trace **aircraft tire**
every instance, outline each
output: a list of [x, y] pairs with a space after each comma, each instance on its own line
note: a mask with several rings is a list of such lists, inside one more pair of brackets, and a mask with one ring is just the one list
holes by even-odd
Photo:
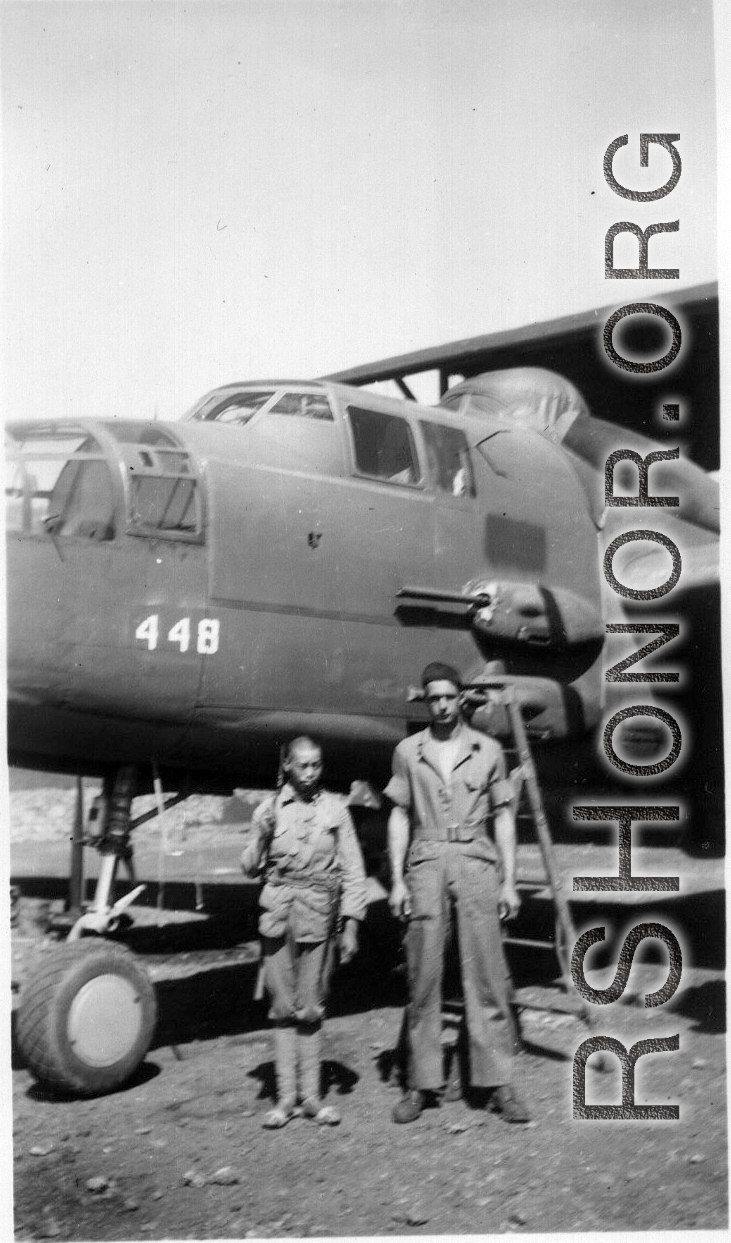
[[25, 984], [18, 1013], [16, 1030], [18, 1047], [27, 1067], [42, 1084], [60, 1091], [88, 1097], [105, 1094], [121, 1086], [137, 1069], [150, 1047], [157, 1019], [155, 992], [147, 972], [127, 947], [95, 937], [64, 944], [44, 958]]

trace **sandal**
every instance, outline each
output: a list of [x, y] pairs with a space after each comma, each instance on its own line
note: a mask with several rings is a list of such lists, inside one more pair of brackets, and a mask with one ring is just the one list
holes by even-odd
[[295, 1115], [295, 1110], [294, 1101], [286, 1099], [265, 1114], [262, 1122], [262, 1126], [267, 1129], [278, 1129], [284, 1127]]
[[334, 1126], [340, 1124], [341, 1120], [340, 1114], [334, 1107], [323, 1105], [319, 1099], [311, 1097], [302, 1102], [302, 1112], [305, 1117], [313, 1119], [320, 1125]]

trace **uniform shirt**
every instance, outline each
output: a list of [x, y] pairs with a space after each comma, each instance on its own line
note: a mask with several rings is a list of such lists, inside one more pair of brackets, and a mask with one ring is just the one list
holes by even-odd
[[264, 873], [265, 883], [260, 896], [261, 916], [258, 929], [263, 936], [278, 937], [289, 931], [297, 941], [312, 943], [328, 939], [338, 908], [342, 917], [363, 920], [366, 908], [365, 873], [360, 849], [350, 813], [340, 797], [320, 789], [310, 801], [302, 799], [287, 782], [278, 794], [267, 796], [254, 812], [252, 823], [255, 830], [270, 816], [275, 816], [275, 828], [268, 852], [258, 864], [259, 843], [254, 839], [244, 850], [241, 859], [242, 868], [250, 876]]
[[494, 845], [486, 830], [491, 812], [512, 802], [513, 794], [511, 783], [507, 778], [504, 754], [501, 746], [493, 739], [462, 723], [457, 734], [459, 743], [450, 780], [445, 780], [440, 769], [440, 745], [434, 738], [429, 728], [404, 740], [397, 745], [393, 758], [393, 774], [384, 792], [390, 800], [409, 814], [413, 841], [432, 841], [483, 842], [485, 856], [494, 860], [497, 856]]

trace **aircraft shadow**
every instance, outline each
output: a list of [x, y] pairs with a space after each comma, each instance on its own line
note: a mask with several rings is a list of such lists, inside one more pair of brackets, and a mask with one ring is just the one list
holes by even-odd
[[[153, 923], [127, 929], [120, 938], [152, 968], [158, 1004], [158, 1023], [152, 1049], [262, 1030], [268, 1026], [266, 1001], [255, 998], [258, 963], [256, 890], [243, 894], [240, 886], [216, 885], [204, 897], [212, 918], [169, 923], [159, 928]], [[392, 920], [385, 900], [370, 904], [361, 939], [361, 951], [353, 963], [334, 971], [328, 1011], [333, 1017], [357, 1014], [386, 1007], [398, 1011], [406, 1004], [407, 992], [401, 928]], [[666, 898], [661, 907], [663, 916], [684, 932], [683, 957], [694, 967], [722, 970], [724, 961], [724, 893], [718, 891]], [[606, 944], [595, 949], [604, 952], [607, 965], [616, 962], [620, 933], [648, 917], [647, 905], [613, 907], [610, 900], [600, 904], [572, 903], [577, 927], [607, 925]], [[721, 979], [680, 990], [670, 1005], [693, 1020], [698, 1031], [713, 1033], [725, 1031], [725, 993]], [[505, 946], [515, 988], [554, 986], [560, 974], [554, 952]], [[520, 918], [511, 929], [512, 935], [551, 939], [553, 924], [551, 903], [534, 899], [525, 903]], [[645, 942], [645, 961], [664, 961], [665, 949], [656, 942]], [[12, 1064], [16, 1070], [22, 1063], [13, 1037]], [[394, 1014], [393, 1041], [397, 1046], [400, 1018]], [[573, 1009], [564, 996], [558, 1008]]]
[[[253, 999], [259, 965], [255, 961], [205, 966], [182, 977], [162, 980], [156, 985], [160, 1018], [155, 1042], [156, 1046], [259, 1030], [267, 1026], [267, 1002]], [[382, 1008], [403, 1009], [408, 997], [401, 928], [392, 921], [385, 901], [371, 904], [361, 938], [361, 951], [354, 962], [334, 970], [328, 1007], [329, 1016], [342, 1017]], [[670, 900], [662, 909], [674, 925], [685, 930], [684, 954], [694, 967], [722, 970], [724, 958], [723, 927], [724, 894], [720, 892]], [[560, 973], [554, 953], [507, 945], [506, 950], [515, 989], [545, 988], [556, 994], [556, 1009], [572, 1012], [576, 1009], [558, 987]], [[722, 979], [681, 990], [670, 1005], [695, 1021], [696, 1030], [712, 1033], [725, 1031], [725, 993]], [[607, 962], [616, 961], [618, 941], [611, 928], [623, 930], [648, 917], [642, 906], [622, 908], [620, 923], [616, 906], [591, 906], [591, 924], [607, 923]], [[547, 938], [553, 929], [550, 904], [534, 903], [530, 916], [526, 911], [514, 934], [540, 936], [543, 923]], [[457, 995], [458, 966], [448, 961], [445, 974], [448, 995]], [[664, 947], [648, 941], [644, 962], [663, 961]], [[386, 1050], [382, 1058], [396, 1057], [400, 1018], [394, 1013], [393, 1050]], [[531, 1046], [524, 1038], [521, 1047], [540, 1056], [552, 1056], [551, 1050]], [[234, 930], [219, 931], [218, 943]]]
[[672, 1011], [693, 1020], [693, 1031], [713, 1035], [726, 1033], [726, 991], [724, 979], [707, 980], [698, 986], [681, 989], [668, 1005]]

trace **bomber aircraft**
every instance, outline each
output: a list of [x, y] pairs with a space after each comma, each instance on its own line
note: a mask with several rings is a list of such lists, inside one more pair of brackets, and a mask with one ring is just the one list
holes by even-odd
[[[599, 356], [595, 314], [517, 334], [481, 338], [315, 380], [230, 383], [209, 392], [178, 422], [86, 417], [17, 422], [7, 426], [8, 728], [10, 764], [103, 778], [101, 861], [94, 901], [24, 987], [17, 1029], [22, 1051], [36, 1076], [56, 1087], [88, 1095], [113, 1089], [129, 1077], [149, 1049], [155, 1020], [153, 992], [145, 971], [125, 947], [103, 941], [139, 891], [114, 902], [117, 867], [131, 856], [132, 799], [153, 785], [182, 793], [273, 785], [281, 739], [305, 732], [323, 740], [331, 778], [384, 785], [394, 744], [424, 721], [424, 706], [408, 692], [429, 659], [448, 659], [476, 686], [511, 687], [547, 773], [563, 770], [572, 781], [592, 762], [596, 730], [607, 710], [604, 655], [607, 620], [617, 621], [618, 599], [609, 599], [600, 550], [627, 521], [627, 510], [605, 507], [605, 458], [619, 446], [645, 455], [678, 440], [677, 426], [663, 426], [653, 404], [660, 389], [639, 385], [646, 403], [633, 422], [630, 398]], [[688, 614], [704, 619], [684, 650], [707, 648], [717, 606], [704, 603], [717, 578], [718, 486], [705, 468], [686, 453], [651, 467], [652, 492], [680, 496], [679, 508], [662, 510], [664, 529], [682, 551]], [[686, 365], [664, 382], [682, 412], [681, 435], [709, 413], [697, 396], [714, 382], [715, 289], [703, 288], [675, 298], [691, 337]], [[706, 800], [720, 773], [719, 693], [707, 661], [692, 661], [691, 698], [704, 696], [706, 730], [717, 738], [694, 777]], [[666, 553], [642, 543], [614, 565], [623, 582], [646, 585], [667, 579]], [[407, 378], [433, 369], [441, 376], [437, 405], [416, 401]], [[472, 723], [499, 734], [502, 725], [488, 698]], [[592, 414], [577, 384], [602, 397], [600, 419]], [[652, 527], [657, 512], [633, 510], [632, 528]], [[397, 398], [363, 386], [390, 379], [398, 384]], [[637, 493], [637, 468], [622, 481], [617, 484]]]

